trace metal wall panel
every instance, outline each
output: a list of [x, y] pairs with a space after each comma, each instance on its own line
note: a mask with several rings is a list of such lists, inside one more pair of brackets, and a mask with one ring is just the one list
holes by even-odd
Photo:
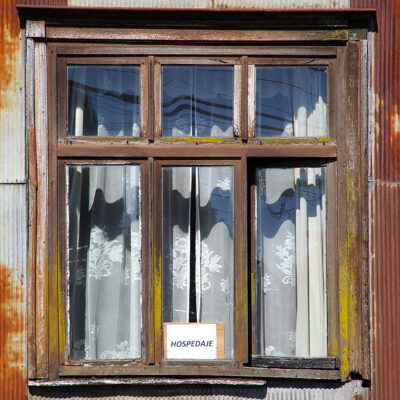
[[24, 115], [23, 70], [20, 30], [18, 18], [15, 7], [15, 0], [3, 0], [0, 6], [0, 19], [2, 22], [0, 25], [0, 133], [1, 137], [0, 148], [0, 183], [9, 182], [25, 182], [25, 148]]
[[26, 189], [26, 185], [20, 184], [0, 184], [0, 263], [7, 266], [13, 274], [13, 279], [17, 279], [19, 283], [25, 282], [27, 238], [27, 224]]
[[242, 8], [277, 9], [316, 8], [320, 9], [333, 8], [348, 8], [350, 5], [350, 0], [68, 0], [68, 6], [75, 6], [108, 7], [134, 7], [167, 8]]
[[0, 184], [0, 320], [0, 399], [23, 399], [26, 392], [26, 310], [25, 296], [26, 244], [26, 187], [22, 184]]
[[108, 387], [97, 387], [81, 388], [78, 395], [76, 389], [65, 388], [57, 390], [54, 388], [43, 390], [41, 394], [37, 394], [40, 389], [31, 389], [30, 400], [49, 400], [55, 398], [62, 400], [115, 400], [154, 400], [158, 399], [173, 400], [249, 400], [253, 399], [278, 400], [369, 400], [369, 389], [362, 387], [361, 381], [352, 381], [340, 387], [336, 384], [332, 383], [335, 388], [329, 388], [327, 383], [318, 388], [318, 384], [300, 387], [296, 387], [295, 383], [272, 387], [233, 386], [229, 387], [218, 385], [200, 386], [196, 385], [176, 386], [135, 386], [124, 389]]
[[400, 0], [352, 0], [351, 6], [356, 8], [369, 7], [376, 8], [377, 24], [377, 31], [373, 48], [375, 61], [372, 65], [372, 93], [374, 97], [375, 122], [370, 128], [370, 171], [369, 175], [370, 189], [370, 248], [372, 335], [372, 397], [377, 400], [400, 399], [400, 225]]

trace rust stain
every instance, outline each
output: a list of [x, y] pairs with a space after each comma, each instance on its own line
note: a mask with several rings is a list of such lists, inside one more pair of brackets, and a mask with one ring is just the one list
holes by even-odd
[[400, 0], [352, 0], [351, 6], [355, 8], [370, 7], [376, 8], [377, 30], [375, 37], [373, 69], [375, 98], [375, 139], [371, 146], [372, 154], [370, 179], [373, 185], [370, 192], [371, 204], [371, 232], [370, 255], [371, 263], [372, 335], [372, 385], [371, 394], [373, 399], [400, 399], [400, 295], [400, 280], [399, 276], [400, 254], [400, 108]]
[[0, 25], [0, 104], [0, 108], [2, 108], [2, 99], [4, 95], [4, 92], [8, 87], [13, 79], [20, 79], [14, 76], [16, 58], [19, 48], [19, 33], [20, 35], [19, 21], [16, 8], [15, 6], [16, 0], [3, 0], [0, 9], [0, 21], [3, 21]]
[[23, 285], [21, 281], [15, 280], [10, 269], [5, 264], [0, 264], [0, 399], [13, 399], [18, 400], [27, 398], [26, 385], [26, 363], [25, 354], [26, 350], [25, 337], [25, 319], [23, 313], [24, 306], [23, 297]]

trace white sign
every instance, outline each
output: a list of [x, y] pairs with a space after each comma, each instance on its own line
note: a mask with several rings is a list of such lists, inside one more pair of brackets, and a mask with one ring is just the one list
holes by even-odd
[[[212, 360], [223, 357], [223, 323], [164, 323], [164, 355], [166, 359]], [[222, 345], [222, 357], [221, 356], [221, 343]], [[222, 339], [221, 336], [221, 328], [222, 330]]]

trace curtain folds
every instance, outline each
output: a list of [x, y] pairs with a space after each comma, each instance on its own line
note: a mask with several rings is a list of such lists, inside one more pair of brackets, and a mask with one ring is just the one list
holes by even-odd
[[141, 357], [141, 237], [140, 214], [140, 166], [69, 166], [68, 171], [69, 184], [68, 213], [68, 249], [70, 315], [71, 359], [128, 359]]
[[223, 322], [225, 335], [225, 359], [233, 359], [234, 287], [233, 215], [233, 167], [164, 167], [162, 177], [163, 187], [163, 322]]
[[259, 169], [256, 176], [257, 192], [257, 273], [258, 351], [260, 355], [277, 356], [322, 357], [327, 355], [326, 300], [326, 221], [325, 188], [325, 168], [289, 168]]
[[327, 113], [327, 66], [298, 66], [282, 67], [256, 66], [256, 83], [255, 137], [328, 137]]

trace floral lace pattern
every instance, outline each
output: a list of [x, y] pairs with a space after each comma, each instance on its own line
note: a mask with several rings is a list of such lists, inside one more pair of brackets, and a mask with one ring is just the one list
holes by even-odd
[[272, 345], [270, 345], [265, 348], [265, 356], [269, 356], [282, 357], [286, 356], [284, 353], [279, 350], [274, 346]]
[[103, 351], [100, 355], [100, 359], [131, 359], [135, 357], [131, 354], [131, 352], [129, 347], [129, 343], [126, 339], [119, 344], [116, 344], [115, 348], [116, 349]]
[[189, 256], [189, 239], [181, 236], [177, 234], [174, 242], [173, 251], [173, 267], [172, 271], [173, 277], [173, 286], [179, 289], [183, 289], [187, 287], [189, 283], [188, 280]]
[[209, 249], [208, 245], [203, 241], [201, 241], [201, 249], [200, 253], [201, 257], [201, 262], [200, 271], [196, 271], [196, 292], [205, 291], [210, 289], [212, 284], [211, 273], [220, 273], [223, 267], [219, 264], [221, 257], [213, 251]]
[[282, 280], [282, 284], [295, 286], [296, 285], [294, 273], [296, 260], [295, 237], [290, 231], [288, 231], [286, 237], [284, 244], [278, 244], [276, 247], [276, 251], [275, 255], [279, 258], [280, 262], [275, 266], [285, 275]]
[[98, 280], [110, 276], [113, 265], [113, 263], [122, 263], [123, 259], [123, 249], [122, 245], [118, 239], [108, 240], [103, 230], [94, 225], [91, 231], [90, 246], [88, 261], [88, 265], [89, 277]]
[[[173, 251], [173, 260], [172, 279], [173, 286], [177, 289], [184, 289], [188, 287], [189, 283], [189, 270], [190, 266], [189, 259], [189, 238], [185, 238], [177, 234], [174, 242]], [[205, 241], [201, 241], [200, 248], [201, 261], [200, 262], [200, 270], [196, 270], [196, 292], [205, 291], [209, 290], [212, 285], [212, 281], [211, 274], [222, 272], [222, 267], [220, 264], [221, 257], [212, 250], [209, 249], [209, 247]], [[220, 279], [220, 289], [225, 293], [229, 293], [229, 282], [225, 279]]]

